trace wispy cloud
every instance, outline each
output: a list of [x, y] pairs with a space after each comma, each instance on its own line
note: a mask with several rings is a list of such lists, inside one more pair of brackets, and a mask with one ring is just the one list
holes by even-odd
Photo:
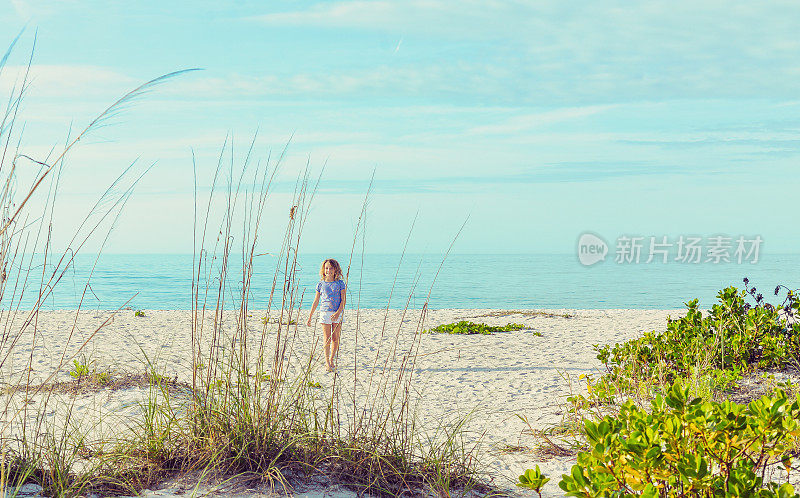
[[593, 106], [561, 108], [542, 112], [527, 114], [511, 117], [500, 123], [491, 125], [478, 126], [467, 130], [467, 134], [482, 135], [506, 135], [519, 133], [546, 126], [552, 124], [576, 120], [597, 114], [613, 108], [613, 105], [597, 105]]
[[362, 70], [313, 72], [284, 75], [247, 75], [235, 73], [227, 75], [186, 79], [171, 85], [164, 90], [167, 94], [208, 98], [219, 98], [225, 96], [232, 98], [281, 96], [299, 99], [346, 99], [387, 98], [391, 96], [396, 103], [405, 98], [415, 101], [456, 101], [477, 98], [508, 103], [517, 99], [516, 92], [505, 94], [502, 88], [508, 84], [496, 77], [496, 68], [483, 64], [453, 63], [451, 64], [387, 66], [382, 65]]
[[11, 0], [11, 4], [13, 8], [16, 13], [21, 19], [26, 20], [31, 17], [31, 10], [28, 4], [25, 0]]
[[[35, 64], [30, 67], [29, 79], [30, 87], [29, 92], [39, 97], [84, 98], [94, 99], [101, 98], [107, 99], [109, 93], [119, 93], [122, 88], [131, 89], [141, 83], [131, 77], [101, 66], [83, 65], [47, 65]], [[26, 66], [15, 65], [6, 67], [0, 81], [0, 92], [8, 95], [15, 83], [19, 85], [26, 70]]]
[[63, 8], [74, 8], [82, 5], [75, 0], [11, 0], [11, 4], [13, 9], [17, 15], [22, 21], [26, 21], [40, 19], [44, 17], [53, 15]]
[[[481, 175], [475, 176], [453, 175], [431, 178], [404, 179], [400, 178], [387, 179], [377, 178], [373, 184], [373, 190], [377, 195], [405, 193], [428, 194], [476, 192], [487, 193], [542, 184], [599, 182], [621, 178], [630, 178], [681, 175], [692, 172], [690, 167], [679, 165], [665, 165], [657, 162], [637, 161], [607, 163], [603, 162], [572, 162], [554, 163], [533, 167], [522, 173], [485, 176]], [[325, 181], [321, 191], [327, 193], [355, 194], [364, 192], [367, 184], [366, 180], [341, 180], [333, 178]]]
[[372, 1], [356, 0], [315, 4], [304, 10], [276, 12], [250, 17], [251, 20], [270, 25], [311, 25], [332, 27], [362, 28], [372, 30], [389, 30], [393, 31], [414, 26], [416, 20], [424, 19], [426, 24], [431, 23], [439, 24], [441, 30], [456, 24], [460, 29], [466, 21], [477, 21], [482, 12], [494, 10], [498, 12], [510, 9], [501, 2], [479, 2], [475, 0], [468, 0], [456, 3], [432, 0], [388, 1], [384, 0]]
[[[427, 43], [445, 38], [451, 39], [446, 46], [449, 60], [477, 60], [470, 50], [477, 48], [498, 63], [483, 69], [493, 89], [509, 99], [523, 102], [589, 104], [637, 100], [656, 100], [767, 95], [794, 98], [800, 63], [797, 57], [800, 46], [792, 20], [800, 17], [800, 3], [782, 2], [740, 4], [733, 8], [726, 2], [683, 0], [667, 3], [649, 2], [633, 4], [620, 0], [584, 3], [552, 1], [536, 2], [450, 2], [442, 0], [374, 1], [349, 0], [314, 4], [309, 7], [251, 17], [255, 21], [272, 26], [318, 27], [395, 33]], [[477, 99], [485, 94], [468, 84]]]

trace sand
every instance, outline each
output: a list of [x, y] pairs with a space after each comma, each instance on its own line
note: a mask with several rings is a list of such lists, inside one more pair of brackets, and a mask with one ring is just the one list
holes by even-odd
[[[519, 496], [536, 495], [514, 487], [519, 473], [537, 464], [551, 479], [542, 496], [563, 496], [556, 484], [575, 462], [574, 456], [552, 456], [537, 450], [541, 445], [520, 417], [526, 418], [532, 428], [541, 429], [560, 423], [564, 414], [566, 395], [586, 389], [579, 375], [601, 373], [593, 344], [611, 344], [634, 338], [647, 331], [664, 329], [667, 318], [681, 316], [683, 310], [542, 310], [538, 313], [495, 310], [429, 310], [423, 328], [465, 319], [499, 326], [511, 322], [524, 324], [524, 330], [483, 335], [418, 334], [421, 311], [347, 310], [337, 372], [325, 373], [321, 354], [319, 326], [306, 327], [304, 314], [300, 325], [288, 327], [295, 336], [287, 366], [290, 372], [300, 372], [313, 354], [312, 380], [320, 383], [319, 397], [328, 396], [336, 383], [348, 408], [341, 411], [346, 419], [353, 403], [359, 408], [367, 405], [378, 381], [368, 382], [373, 365], [387, 362], [386, 379], [392, 383], [404, 358], [413, 359], [411, 397], [415, 400], [418, 423], [429, 431], [466, 417], [465, 432], [468, 445], [477, 444], [481, 463], [500, 488]], [[145, 310], [145, 317], [136, 317], [131, 309], [113, 315], [106, 311], [41, 312], [33, 324], [20, 336], [3, 365], [0, 380], [5, 388], [24, 382], [29, 374], [31, 384], [71, 381], [72, 357], [98, 371], [139, 374], [149, 369], [178, 382], [191, 382], [191, 312]], [[141, 403], [152, 391], [145, 386], [134, 385], [121, 389], [102, 389], [56, 395], [59, 403], [48, 403], [45, 416], [56, 432], [65, 425], [64, 407], [73, 406], [69, 428], [85, 434], [89, 441], [118, 437], [136, 426], [142, 419]], [[24, 392], [8, 394], [4, 388], [0, 399], [0, 425], [6, 435], [22, 431], [18, 423], [8, 424], [25, 402]], [[254, 351], [261, 337], [263, 311], [252, 311], [248, 320], [250, 346]], [[322, 484], [297, 494], [304, 496], [355, 496], [351, 491]], [[7, 335], [4, 355], [24, 318], [20, 313], [12, 320], [2, 315]], [[145, 491], [146, 496], [179, 496], [186, 489], [172, 481], [159, 491]], [[236, 330], [236, 313], [225, 314], [223, 336]], [[28, 397], [29, 421], [40, 411], [35, 409], [42, 395]], [[230, 489], [226, 494], [248, 496], [266, 491], [240, 488]], [[268, 342], [273, 341], [276, 324], [269, 324]], [[203, 486], [199, 491], [212, 492], [214, 487]], [[210, 324], [204, 332], [206, 342], [210, 335]]]

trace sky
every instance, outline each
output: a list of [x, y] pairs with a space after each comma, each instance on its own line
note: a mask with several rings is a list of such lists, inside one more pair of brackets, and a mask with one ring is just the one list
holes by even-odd
[[765, 252], [796, 253], [800, 247], [796, 221], [800, 150], [800, 39], [795, 35], [800, 6], [797, 2], [676, 1], [672, 2], [468, 1], [192, 1], [154, 2], [14, 0], [0, 3], [0, 47], [7, 46], [23, 31], [0, 77], [0, 95], [5, 101], [31, 58], [30, 81], [14, 132], [24, 154], [43, 161], [126, 92], [160, 75], [183, 69], [202, 68], [170, 79], [129, 104], [70, 149], [59, 183], [53, 240], [66, 241], [89, 208], [131, 163], [136, 172], [147, 169], [104, 244], [106, 253], [183, 253], [192, 252], [195, 166], [200, 199], [208, 196], [222, 147], [225, 169], [241, 167], [253, 141], [252, 165], [278, 157], [286, 146], [265, 210], [258, 250], [278, 250], [297, 181], [307, 166], [320, 181], [303, 234], [302, 250], [315, 253], [350, 251], [371, 177], [375, 179], [366, 202], [366, 230], [357, 243], [368, 252], [399, 253], [408, 239], [408, 251], [469, 253], [573, 253], [580, 234], [589, 231], [612, 241], [622, 235], [663, 236], [761, 236]]

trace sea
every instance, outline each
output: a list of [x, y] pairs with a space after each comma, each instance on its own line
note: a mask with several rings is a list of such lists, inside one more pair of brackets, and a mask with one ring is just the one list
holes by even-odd
[[[333, 254], [300, 254], [296, 261], [297, 300], [307, 307], [313, 299], [321, 262], [327, 257], [334, 257], [342, 264], [348, 283], [348, 308], [421, 309], [427, 302], [429, 308], [560, 309], [681, 309], [689, 300], [698, 299], [702, 308], [711, 308], [720, 289], [733, 286], [743, 289], [744, 277], [770, 302], [782, 301], [786, 288], [800, 289], [800, 254], [767, 254], [760, 255], [757, 261], [705, 262], [652, 261], [616, 262], [612, 256], [587, 267], [573, 254], [448, 254]], [[30, 309], [44, 288], [42, 309], [164, 309], [187, 310], [192, 308], [193, 255], [183, 254], [78, 254], [66, 270], [57, 270], [58, 282], [51, 288], [38, 285], [44, 277], [48, 281], [56, 267], [56, 259], [50, 256], [45, 263], [43, 256], [15, 260], [16, 271], [9, 270], [0, 301], [1, 308]], [[267, 309], [274, 280], [278, 282], [272, 299], [279, 299], [284, 280], [284, 262], [269, 254], [255, 256], [248, 300], [249, 309]], [[225, 283], [225, 308], [239, 307], [242, 297], [242, 272], [241, 257], [230, 256]], [[201, 295], [207, 288], [212, 308], [220, 287], [219, 257], [210, 269], [205, 268]], [[778, 285], [784, 286], [779, 296], [773, 296]]]

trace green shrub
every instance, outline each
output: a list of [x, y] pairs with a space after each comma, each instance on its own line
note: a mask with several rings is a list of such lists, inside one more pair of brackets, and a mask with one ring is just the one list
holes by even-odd
[[145, 317], [145, 314], [143, 310], [136, 310], [134, 314], [136, 318], [137, 317]]
[[[460, 322], [439, 325], [427, 331], [429, 333], [469, 334], [476, 334], [489, 335], [493, 332], [503, 332], [521, 330], [525, 328], [522, 324], [510, 323], [504, 326], [491, 326], [486, 324], [467, 321], [458, 321]], [[533, 333], [540, 335], [537, 331]]]
[[732, 386], [743, 374], [756, 369], [781, 368], [796, 364], [800, 353], [800, 324], [786, 318], [800, 311], [800, 304], [790, 290], [782, 306], [774, 306], [763, 302], [761, 294], [755, 295], [755, 288], [749, 290], [756, 300], [756, 305], [751, 307], [745, 300], [747, 292], [730, 287], [718, 292], [719, 302], [705, 315], [698, 308], [698, 300], [687, 302], [687, 314], [678, 320], [669, 320], [665, 332], [650, 332], [639, 338], [612, 347], [595, 345], [598, 359], [605, 365], [608, 374], [600, 381], [606, 385], [603, 389], [611, 393], [668, 385], [677, 378], [692, 379], [699, 390], [707, 389], [718, 391]]
[[793, 450], [800, 434], [800, 396], [791, 399], [781, 390], [773, 397], [764, 397], [745, 406], [730, 402], [707, 402], [689, 397], [689, 389], [676, 381], [663, 396], [659, 395], [652, 401], [650, 412], [639, 408], [629, 401], [622, 406], [618, 415], [605, 417], [598, 421], [584, 421], [589, 451], [579, 453], [570, 475], [564, 475], [558, 486], [569, 496], [584, 497], [609, 496], [676, 496], [706, 497], [719, 496], [800, 497], [789, 484], [764, 483], [762, 477], [767, 465], [782, 464], [788, 470], [792, 464], [788, 452]]

